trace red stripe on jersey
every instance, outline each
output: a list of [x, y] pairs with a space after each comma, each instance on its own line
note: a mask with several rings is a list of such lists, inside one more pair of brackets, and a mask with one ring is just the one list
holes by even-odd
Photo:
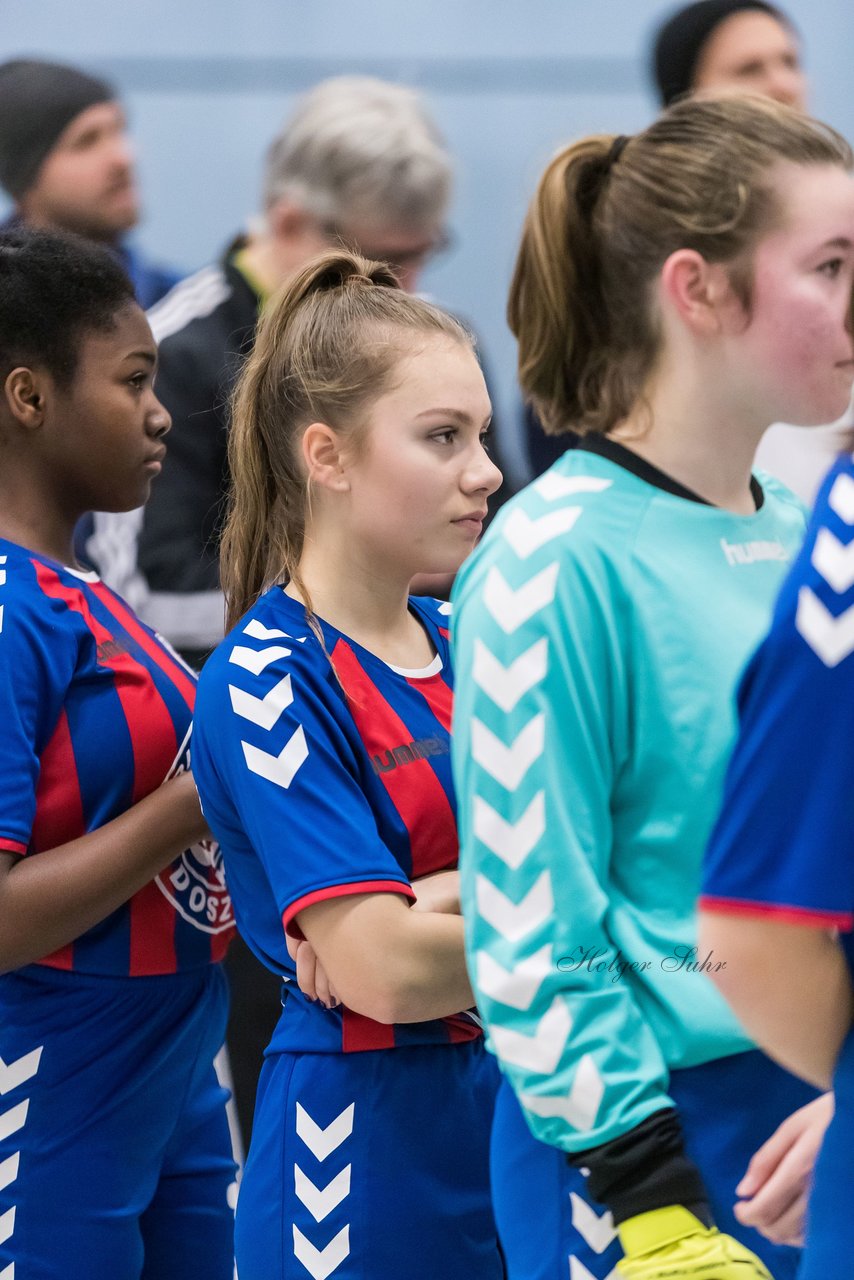
[[394, 1026], [380, 1023], [352, 1011], [344, 1007], [342, 1011], [342, 1048], [345, 1053], [394, 1048], [395, 1044]]
[[311, 892], [298, 899], [283, 912], [282, 921], [285, 934], [302, 941], [305, 936], [295, 920], [297, 914], [314, 903], [338, 897], [385, 892], [398, 894], [414, 901], [416, 896], [409, 884], [395, 881], [370, 881], [345, 884]]
[[443, 627], [438, 627], [439, 633], [445, 639], [450, 641], [450, 633], [448, 629]]
[[700, 908], [714, 913], [757, 918], [769, 918], [786, 923], [816, 927], [827, 929], [837, 928], [847, 933], [854, 928], [854, 914], [806, 908], [796, 906], [763, 903], [746, 900], [722, 898], [710, 895], [702, 895], [699, 900]]
[[41, 753], [39, 778], [36, 788], [36, 807], [31, 836], [31, 846], [35, 852], [52, 848], [84, 835], [86, 831], [82, 798], [67, 715], [64, 709], [60, 714], [54, 731]]
[[21, 842], [0, 837], [0, 851], [23, 855], [27, 853], [27, 846]]
[[[163, 780], [177, 752], [178, 744], [172, 718], [155, 685], [151, 673], [129, 653], [109, 651], [98, 663], [125, 678], [116, 680], [115, 689], [125, 715], [134, 761], [134, 783], [131, 803], [135, 803], [155, 790]], [[97, 644], [115, 643], [115, 638], [92, 614], [82, 590], [66, 586], [55, 571], [33, 559], [40, 587], [47, 596], [60, 600], [83, 618]]]
[[184, 666], [161, 645], [152, 638], [124, 602], [111, 591], [101, 582], [91, 584], [91, 589], [101, 602], [155, 663], [165, 672], [184, 698], [191, 711], [194, 706], [196, 686]]
[[[421, 758], [379, 775], [409, 835], [411, 858], [411, 879], [457, 864], [458, 838], [455, 817], [447, 796], [428, 759]], [[370, 758], [409, 743], [412, 736], [407, 727], [373, 683], [346, 642], [339, 639], [332, 652], [332, 662], [347, 696], [349, 709]]]
[[427, 702], [436, 718], [445, 730], [450, 734], [452, 725], [453, 691], [440, 674], [424, 679], [409, 679], [408, 683], [422, 694]]
[[469, 1019], [461, 1015], [454, 1015], [443, 1019], [448, 1032], [449, 1042], [454, 1043], [467, 1042], [481, 1037], [483, 1033], [480, 1027]]
[[173, 908], [155, 882], [149, 882], [131, 898], [129, 905], [130, 911], [129, 976], [176, 973], [177, 963], [174, 935], [176, 916]]

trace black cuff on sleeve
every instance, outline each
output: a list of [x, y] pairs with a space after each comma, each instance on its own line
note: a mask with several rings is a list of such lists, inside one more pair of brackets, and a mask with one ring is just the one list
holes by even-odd
[[652, 1115], [631, 1131], [600, 1146], [567, 1156], [573, 1167], [589, 1169], [588, 1190], [593, 1198], [610, 1209], [617, 1225], [635, 1215], [675, 1204], [684, 1205], [708, 1227], [714, 1226], [706, 1190], [698, 1169], [685, 1153], [680, 1120], [675, 1109], [666, 1109]]

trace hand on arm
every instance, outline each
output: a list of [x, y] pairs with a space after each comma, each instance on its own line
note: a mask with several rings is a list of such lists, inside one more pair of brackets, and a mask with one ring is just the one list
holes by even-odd
[[74, 940], [123, 904], [184, 850], [208, 834], [190, 772], [170, 780], [116, 818], [96, 830], [56, 848], [25, 857], [0, 852], [0, 973], [38, 960]]

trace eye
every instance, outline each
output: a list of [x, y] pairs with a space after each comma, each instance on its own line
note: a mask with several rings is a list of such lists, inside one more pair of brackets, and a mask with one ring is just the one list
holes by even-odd
[[453, 444], [457, 436], [458, 432], [455, 427], [446, 427], [432, 433], [430, 438], [435, 441], [443, 445], [449, 445]]
[[839, 275], [844, 265], [844, 260], [840, 257], [836, 257], [821, 264], [818, 269], [820, 273], [831, 279], [836, 279]]
[[485, 452], [489, 453], [492, 439], [492, 432], [490, 427], [481, 431], [479, 438], [481, 446]]
[[148, 382], [149, 376], [148, 371], [139, 371], [131, 376], [128, 380], [130, 386], [136, 391], [140, 392], [144, 390]]

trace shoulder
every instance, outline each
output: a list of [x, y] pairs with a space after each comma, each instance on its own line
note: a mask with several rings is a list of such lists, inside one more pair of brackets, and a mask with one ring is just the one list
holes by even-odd
[[78, 640], [72, 621], [73, 615], [69, 608], [69, 600], [83, 584], [67, 581], [68, 575], [21, 547], [0, 539], [0, 648], [6, 660], [30, 665], [37, 660], [57, 667], [60, 663], [60, 652], [67, 653], [70, 646], [76, 652]]
[[234, 267], [226, 262], [207, 266], [179, 283], [147, 313], [155, 339], [161, 346], [161, 354], [170, 357], [175, 353], [202, 349], [216, 342], [224, 345], [237, 328], [253, 326], [257, 316], [257, 304], [251, 296], [246, 297], [248, 287]]
[[781, 480], [759, 468], [754, 469], [754, 475], [761, 485], [765, 503], [774, 516], [784, 524], [802, 532], [806, 527], [809, 515], [808, 509], [799, 496]]

